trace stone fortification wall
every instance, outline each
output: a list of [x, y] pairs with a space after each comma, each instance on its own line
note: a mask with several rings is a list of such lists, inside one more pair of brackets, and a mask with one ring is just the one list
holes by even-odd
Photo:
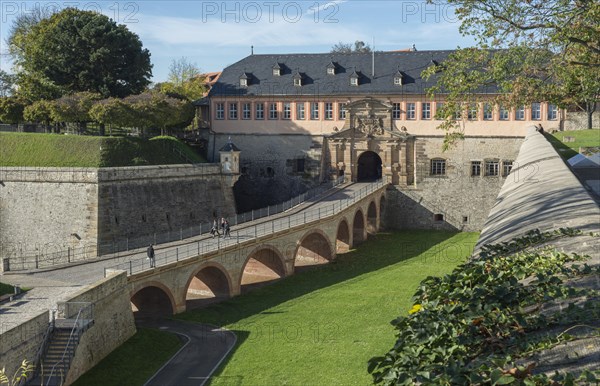
[[[417, 137], [415, 145], [415, 169], [414, 184], [407, 187], [395, 186], [390, 189], [385, 221], [385, 226], [396, 229], [439, 229], [473, 231], [481, 230], [490, 210], [494, 204], [499, 191], [506, 179], [503, 175], [502, 161], [513, 161], [513, 167], [517, 166], [516, 160], [523, 138], [481, 137], [467, 137], [463, 140], [458, 141], [456, 145], [447, 151], [442, 151], [443, 137]], [[446, 175], [431, 175], [431, 159], [445, 159]], [[485, 176], [485, 160], [495, 160], [500, 162], [498, 176]], [[481, 176], [472, 176], [471, 161], [481, 161]]]
[[7, 375], [11, 378], [20, 366], [24, 359], [31, 363], [33, 362], [39, 349], [49, 325], [49, 311], [44, 311], [38, 315], [16, 326], [4, 325], [0, 320], [0, 369], [5, 368]]
[[[587, 113], [583, 112], [569, 112], [567, 115], [565, 122], [564, 120], [563, 130], [580, 130], [587, 129], [588, 120]], [[592, 128], [600, 128], [600, 105], [599, 107], [592, 117]]]
[[135, 334], [136, 330], [127, 289], [127, 279], [126, 272], [119, 272], [88, 287], [67, 301], [72, 302], [93, 302], [93, 313], [94, 325], [83, 334], [76, 350], [66, 381], [67, 386], [73, 382], [84, 373], [100, 362], [101, 360]]

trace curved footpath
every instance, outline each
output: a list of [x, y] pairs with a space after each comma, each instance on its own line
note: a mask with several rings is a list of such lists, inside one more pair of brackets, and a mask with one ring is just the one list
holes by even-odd
[[[515, 161], [514, 167], [502, 188], [484, 226], [475, 249], [477, 253], [483, 245], [506, 242], [531, 230], [549, 231], [561, 228], [575, 228], [583, 231], [582, 235], [552, 240], [549, 244], [561, 252], [569, 254], [589, 255], [588, 265], [596, 268], [600, 267], [600, 245], [598, 237], [594, 237], [589, 234], [600, 232], [600, 208], [592, 196], [575, 176], [544, 136], [531, 127]], [[584, 325], [577, 325], [568, 330], [574, 339], [541, 352], [529, 359], [536, 363], [535, 371], [552, 375], [555, 371], [579, 374], [584, 370], [597, 370], [600, 366], [600, 321], [592, 321]], [[600, 291], [600, 277], [597, 273], [582, 278], [566, 281], [563, 285]], [[540, 305], [549, 312], [554, 308], [566, 309], [569, 305], [567, 299], [564, 303]], [[565, 331], [561, 330], [545, 331], [548, 335], [557, 336]], [[600, 301], [596, 299], [582, 299], [589, 302]]]
[[205, 384], [236, 344], [237, 338], [233, 332], [215, 326], [175, 320], [162, 320], [141, 320], [137, 326], [155, 328], [177, 334], [183, 337], [186, 341], [183, 347], [152, 377], [143, 386], [200, 386]]

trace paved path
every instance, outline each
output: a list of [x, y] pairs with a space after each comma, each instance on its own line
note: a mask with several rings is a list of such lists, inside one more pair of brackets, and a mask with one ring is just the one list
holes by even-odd
[[173, 320], [142, 320], [137, 324], [141, 327], [157, 328], [161, 330], [175, 333], [184, 337], [187, 343], [152, 377], [143, 386], [199, 386], [204, 385], [221, 363], [235, 346], [237, 338], [233, 332], [209, 325]]

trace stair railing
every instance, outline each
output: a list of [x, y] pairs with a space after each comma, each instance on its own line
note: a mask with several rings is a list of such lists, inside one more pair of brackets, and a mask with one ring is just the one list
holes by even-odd
[[53, 332], [55, 327], [55, 311], [52, 311], [52, 320], [48, 323], [48, 327], [42, 339], [42, 342], [35, 356], [33, 361], [34, 369], [30, 377], [22, 378], [22, 380], [13, 386], [19, 386], [28, 382], [35, 378], [41, 372], [42, 368], [42, 359], [46, 352]]

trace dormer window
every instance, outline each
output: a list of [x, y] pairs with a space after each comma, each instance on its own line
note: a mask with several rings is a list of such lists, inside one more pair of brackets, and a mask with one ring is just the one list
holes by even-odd
[[335, 75], [336, 66], [335, 65], [333, 62], [331, 62], [327, 65], [326, 72], [327, 70], [327, 75]]
[[272, 72], [273, 76], [281, 76], [281, 64], [280, 66], [279, 62], [276, 62], [274, 66], [272, 68]]
[[403, 84], [403, 79], [404, 75], [403, 74], [399, 69], [396, 74], [394, 76], [394, 85], [402, 86]]
[[249, 83], [249, 77], [245, 72], [239, 78], [241, 88], [242, 87], [247, 87]]
[[302, 86], [303, 77], [302, 76], [298, 70], [297, 69], [293, 76], [294, 87], [295, 86]]
[[358, 86], [359, 84], [359, 76], [355, 69], [352, 74], [350, 76], [350, 85], [353, 86]]

